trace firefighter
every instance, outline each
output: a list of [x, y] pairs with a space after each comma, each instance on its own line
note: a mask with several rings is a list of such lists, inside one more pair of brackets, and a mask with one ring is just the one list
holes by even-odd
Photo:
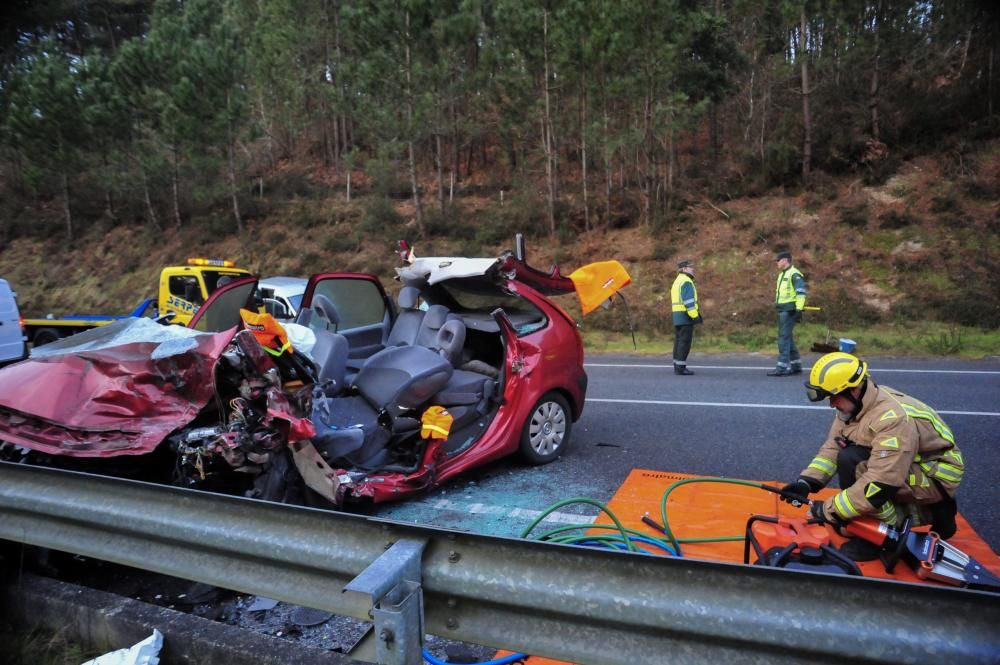
[[768, 376], [788, 376], [802, 372], [800, 356], [794, 340], [794, 326], [801, 321], [807, 294], [806, 282], [804, 276], [792, 263], [791, 252], [781, 251], [776, 254], [776, 260], [779, 271], [775, 291], [775, 305], [778, 315], [778, 358], [775, 369], [768, 372]]
[[[956, 532], [957, 503], [954, 496], [963, 476], [964, 462], [951, 430], [933, 409], [915, 398], [888, 387], [876, 384], [869, 376], [867, 363], [850, 354], [837, 352], [824, 355], [815, 363], [805, 384], [808, 398], [814, 402], [827, 399], [837, 413], [827, 438], [812, 461], [796, 480], [782, 489], [803, 499], [824, 487], [836, 475], [841, 491], [826, 501], [816, 501], [811, 508], [812, 516], [837, 525], [865, 514], [897, 526], [909, 515], [914, 525], [927, 524], [945, 540]], [[861, 561], [877, 558], [878, 548], [865, 540], [851, 539], [841, 548], [848, 557]]]
[[687, 361], [693, 338], [694, 325], [702, 323], [702, 318], [700, 314], [696, 287], [694, 281], [694, 264], [688, 260], [683, 260], [678, 263], [678, 272], [671, 289], [672, 313], [672, 321], [675, 328], [675, 335], [673, 349], [673, 361], [674, 373], [678, 375], [692, 375], [695, 373], [687, 368]]

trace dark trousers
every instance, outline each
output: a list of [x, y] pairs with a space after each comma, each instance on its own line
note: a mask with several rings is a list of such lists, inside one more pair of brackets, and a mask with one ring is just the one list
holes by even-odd
[[[957, 513], [957, 502], [951, 497], [939, 486], [943, 499], [936, 503], [924, 506], [929, 511], [931, 520], [931, 529], [944, 539], [950, 538], [956, 532], [957, 528], [955, 517]], [[869, 459], [871, 450], [863, 446], [851, 445], [840, 450], [837, 460], [837, 471], [838, 479], [841, 489], [850, 488], [856, 481], [856, 469], [857, 465]]]
[[801, 364], [800, 359], [800, 355], [795, 343], [793, 334], [795, 323], [795, 313], [787, 311], [778, 311], [778, 349], [779, 353], [776, 365], [781, 369], [788, 369]]
[[691, 348], [693, 337], [694, 325], [676, 325], [673, 349], [673, 362], [675, 366], [686, 366], [686, 362]]

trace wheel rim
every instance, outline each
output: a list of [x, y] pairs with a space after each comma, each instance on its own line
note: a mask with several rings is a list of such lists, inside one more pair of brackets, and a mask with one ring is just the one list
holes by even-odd
[[550, 401], [541, 404], [536, 408], [532, 415], [529, 427], [529, 441], [533, 450], [540, 455], [547, 456], [556, 452], [561, 446], [565, 436], [567, 423], [566, 414], [561, 405], [556, 402]]

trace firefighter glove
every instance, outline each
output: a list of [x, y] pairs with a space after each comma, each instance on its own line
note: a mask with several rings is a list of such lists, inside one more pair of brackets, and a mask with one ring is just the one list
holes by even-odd
[[811, 486], [804, 480], [800, 478], [788, 484], [781, 488], [782, 493], [780, 496], [781, 500], [790, 503], [797, 501], [804, 504], [812, 490]]
[[817, 501], [813, 503], [810, 509], [810, 513], [813, 518], [827, 523], [837, 527], [842, 526], [847, 523], [834, 512], [826, 513], [823, 502]]

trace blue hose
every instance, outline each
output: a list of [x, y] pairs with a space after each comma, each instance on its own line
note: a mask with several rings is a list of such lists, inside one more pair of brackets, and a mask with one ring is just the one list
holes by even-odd
[[[620, 542], [610, 541], [585, 540], [575, 543], [582, 546], [599, 547], [620, 550], [628, 550], [627, 546]], [[660, 542], [634, 535], [630, 535], [629, 540], [633, 542], [642, 542], [658, 548], [673, 556], [679, 556], [674, 549]], [[653, 554], [652, 552], [644, 552], [642, 553]]]
[[[526, 659], [529, 655], [521, 653], [516, 653], [494, 660], [480, 663], [477, 665], [505, 665]], [[422, 653], [424, 660], [434, 665], [449, 665], [446, 661], [442, 661], [434, 657], [428, 650], [424, 649]]]

